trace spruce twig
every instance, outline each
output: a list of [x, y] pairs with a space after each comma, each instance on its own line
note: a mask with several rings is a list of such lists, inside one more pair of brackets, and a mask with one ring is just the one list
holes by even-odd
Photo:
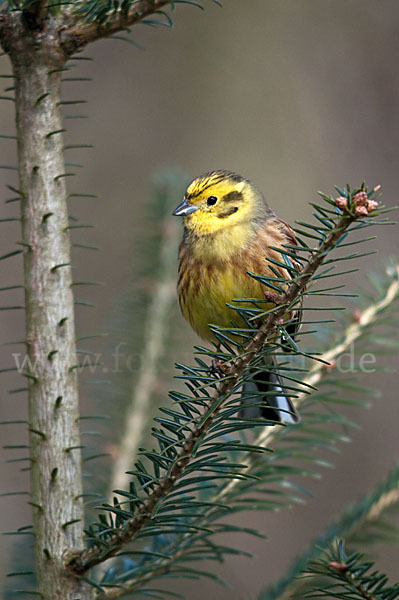
[[84, 21], [79, 13], [73, 13], [68, 16], [65, 23], [60, 31], [62, 46], [67, 55], [73, 54], [89, 43], [107, 37], [111, 36], [121, 31], [125, 30], [165, 7], [173, 4], [173, 0], [139, 0], [131, 2], [127, 12], [120, 7], [115, 10], [110, 10], [104, 22], [99, 22], [93, 19]]
[[324, 534], [316, 538], [305, 552], [296, 559], [293, 565], [283, 578], [259, 594], [258, 600], [287, 600], [294, 597], [303, 597], [303, 585], [310, 583], [299, 576], [307, 569], [310, 561], [317, 561], [333, 542], [335, 538], [340, 537], [348, 538], [368, 525], [377, 522], [385, 512], [395, 505], [399, 505], [399, 465], [395, 465], [381, 483], [371, 492], [367, 494], [356, 503], [347, 507], [340, 516], [328, 525]]
[[[399, 467], [394, 467], [377, 489], [349, 508], [328, 527], [324, 535], [316, 539], [309, 550], [295, 562], [294, 566], [281, 581], [263, 593], [262, 600], [275, 600], [283, 594], [282, 600], [289, 597], [301, 584], [292, 583], [305, 567], [309, 559], [318, 556], [336, 535], [350, 534], [365, 524], [377, 521], [383, 512], [399, 502]], [[344, 332], [342, 341], [335, 345], [322, 355], [332, 361], [338, 359], [341, 354], [345, 352], [350, 344], [358, 339], [383, 318], [383, 314], [399, 296], [399, 284], [396, 278], [399, 273], [397, 266], [387, 268], [389, 277], [395, 279], [388, 286], [381, 299], [364, 308], [362, 314], [356, 314], [356, 321], [348, 326]], [[126, 594], [142, 589], [145, 584], [170, 572], [174, 565], [189, 552], [196, 540], [192, 533], [185, 533], [177, 546], [173, 542], [163, 550], [167, 557], [160, 559], [142, 574], [134, 574], [130, 581], [118, 582], [118, 586], [109, 586], [97, 596], [98, 600], [115, 599]], [[221, 502], [226, 508], [221, 512], [215, 512], [217, 521], [224, 514], [228, 514], [228, 507], [233, 506], [237, 485], [242, 481], [233, 479], [215, 495], [208, 497], [209, 505], [221, 506]], [[308, 377], [304, 380], [318, 385], [330, 371], [326, 368], [314, 367]], [[255, 458], [250, 460], [243, 458], [246, 475], [256, 474], [255, 470], [259, 463]], [[192, 524], [200, 527], [204, 517], [200, 515]], [[263, 434], [255, 440], [254, 448], [258, 447], [264, 438]], [[296, 400], [301, 402], [306, 398], [304, 393]], [[215, 517], [210, 517], [208, 523], [212, 523]], [[268, 428], [265, 430], [274, 432], [275, 428]], [[277, 432], [277, 437], [272, 439], [276, 442], [279, 436]], [[269, 446], [263, 442], [265, 448]]]
[[286, 313], [304, 291], [309, 281], [323, 262], [327, 255], [336, 245], [348, 229], [357, 219], [355, 212], [347, 211], [339, 218], [335, 227], [331, 229], [317, 249], [313, 251], [305, 265], [295, 278], [290, 281], [285, 292], [281, 296], [281, 303], [275, 310], [270, 312], [256, 334], [245, 347], [243, 353], [231, 363], [226, 370], [223, 378], [217, 385], [211, 401], [210, 411], [201, 419], [200, 424], [196, 424], [186, 438], [176, 460], [166, 476], [154, 485], [146, 500], [142, 502], [134, 517], [127, 520], [107, 541], [107, 548], [93, 547], [79, 553], [74, 553], [69, 556], [68, 563], [71, 570], [77, 574], [83, 574], [96, 565], [113, 556], [119, 552], [123, 546], [133, 539], [148, 522], [157, 503], [172, 490], [177, 480], [182, 476], [193, 457], [193, 451], [197, 444], [210, 428], [225, 402], [233, 391], [238, 381], [244, 374], [251, 362], [262, 349], [268, 339], [274, 332]]
[[304, 597], [313, 599], [328, 598], [334, 598], [342, 600], [396, 600], [399, 596], [399, 582], [390, 586], [387, 576], [375, 569], [374, 563], [367, 560], [363, 554], [356, 552], [350, 555], [346, 553], [343, 540], [336, 539], [328, 550], [326, 550], [320, 558], [309, 565], [305, 575], [315, 576], [322, 576], [324, 580], [322, 584], [306, 593]]
[[[298, 567], [288, 574], [286, 579], [290, 581], [289, 587], [283, 579], [280, 585], [264, 592], [259, 596], [257, 600], [287, 600], [293, 597], [297, 588], [304, 584], [302, 579], [296, 579], [302, 572], [310, 560], [316, 560], [333, 541], [336, 537], [350, 534], [366, 523], [377, 521], [385, 511], [394, 505], [399, 503], [399, 467], [395, 466], [376, 490], [368, 494], [357, 503], [347, 508], [339, 518], [328, 527], [324, 536], [316, 539], [304, 556], [298, 559]], [[180, 549], [175, 553], [170, 555], [141, 577], [130, 583], [121, 584], [117, 587], [106, 588], [96, 596], [96, 600], [113, 600], [140, 589], [148, 582], [168, 572], [171, 563], [175, 562], [179, 557], [184, 555], [184, 550]], [[189, 550], [190, 546], [184, 549]]]
[[[359, 314], [354, 322], [349, 325], [344, 333], [343, 338], [339, 343], [318, 357], [322, 362], [316, 362], [302, 382], [305, 389], [311, 387], [317, 387], [321, 381], [329, 372], [334, 366], [335, 361], [358, 339], [362, 336], [365, 330], [373, 325], [381, 312], [391, 305], [399, 296], [399, 264], [389, 267], [393, 280], [383, 297], [378, 301], [372, 304]], [[278, 438], [280, 430], [275, 428], [265, 428], [255, 439], [255, 445], [260, 447], [267, 448]], [[232, 491], [237, 484], [237, 480], [231, 480], [227, 486], [215, 497], [215, 501], [220, 501]], [[300, 407], [301, 403], [307, 398], [307, 392], [301, 392], [297, 396], [293, 401], [296, 408]], [[245, 459], [244, 463], [250, 470], [254, 458], [250, 456]]]

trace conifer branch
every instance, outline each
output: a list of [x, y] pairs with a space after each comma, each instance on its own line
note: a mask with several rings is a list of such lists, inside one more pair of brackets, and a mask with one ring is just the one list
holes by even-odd
[[[332, 541], [334, 537], [348, 535], [359, 530], [365, 524], [376, 522], [386, 510], [399, 503], [399, 467], [395, 466], [376, 490], [368, 494], [357, 503], [348, 507], [340, 517], [328, 526], [325, 534], [314, 541], [309, 550], [299, 557], [292, 568], [283, 579], [274, 586], [268, 589], [260, 596], [258, 600], [287, 600], [301, 585], [301, 581], [295, 578], [302, 572], [311, 558], [316, 558]], [[399, 264], [387, 268], [387, 274], [393, 279], [380, 300], [371, 304], [356, 316], [356, 320], [346, 328], [341, 342], [335, 345], [320, 357], [330, 364], [346, 351], [351, 344], [364, 335], [366, 329], [376, 324], [381, 313], [388, 309], [399, 296]], [[136, 576], [133, 581], [121, 583], [116, 587], [111, 586], [98, 594], [97, 600], [115, 599], [142, 588], [143, 585], [169, 572], [174, 564], [189, 551], [195, 539], [188, 532], [185, 536], [192, 544], [178, 546], [175, 550], [167, 550], [168, 557], [158, 561], [154, 567], [140, 576]], [[209, 503], [230, 505], [236, 487], [241, 481], [237, 479], [233, 479], [220, 491], [208, 499]], [[302, 383], [316, 387], [331, 370], [317, 363]], [[280, 431], [275, 428], [265, 428], [262, 434], [255, 439], [254, 447], [269, 447]], [[253, 467], [259, 462], [251, 458], [242, 460], [246, 474], [250, 475]], [[307, 396], [303, 392], [296, 400], [296, 404], [300, 404]], [[200, 526], [200, 516], [195, 523]]]
[[328, 550], [327, 549], [319, 559], [311, 563], [304, 576], [314, 575], [323, 577], [323, 581], [319, 587], [313, 588], [302, 597], [307, 598], [336, 598], [342, 600], [393, 600], [399, 598], [399, 583], [390, 585], [386, 576], [376, 570], [373, 562], [367, 560], [364, 555], [357, 552], [348, 556], [345, 549], [343, 540], [336, 539]]
[[[399, 503], [399, 467], [396, 465], [375, 491], [368, 494], [356, 504], [348, 507], [340, 517], [330, 525], [322, 538], [317, 538], [305, 555], [297, 560], [299, 567], [286, 577], [292, 582], [288, 585], [283, 580], [274, 593], [274, 587], [261, 594], [257, 600], [287, 600], [293, 597], [297, 588], [301, 588], [303, 581], [297, 578], [311, 559], [315, 561], [332, 542], [336, 536], [348, 535], [357, 530], [364, 524], [377, 521], [386, 510]], [[184, 550], [180, 549], [159, 562], [156, 567], [132, 582], [106, 588], [96, 595], [96, 600], [114, 600], [139, 589], [147, 582], [169, 572], [170, 566], [180, 557], [184, 555]], [[185, 549], [189, 550], [190, 546]]]
[[[334, 368], [335, 361], [358, 339], [363, 335], [365, 329], [373, 325], [377, 319], [380, 313], [390, 306], [399, 296], [399, 263], [389, 268], [393, 280], [383, 297], [378, 301], [372, 304], [358, 315], [356, 315], [356, 319], [348, 326], [341, 341], [318, 358], [323, 362], [318, 362], [312, 367], [307, 376], [302, 383], [305, 389], [317, 387], [322, 379]], [[281, 430], [274, 428], [265, 428], [255, 439], [254, 444], [260, 447], [269, 448], [272, 442], [278, 437]], [[238, 480], [233, 480], [216, 496], [215, 501], [219, 501], [227, 495], [236, 487]], [[304, 392], [298, 394], [293, 403], [296, 409], [306, 398], [308, 393]], [[254, 459], [251, 455], [244, 460], [244, 464], [250, 469]]]
[[304, 291], [308, 283], [328, 254], [336, 245], [351, 225], [358, 218], [356, 212], [347, 210], [338, 220], [335, 227], [325, 237], [317, 249], [312, 252], [305, 266], [287, 286], [286, 291], [280, 296], [280, 303], [275, 310], [269, 312], [265, 320], [255, 335], [245, 347], [244, 352], [227, 367], [223, 377], [217, 385], [211, 401], [208, 413], [193, 428], [182, 444], [182, 448], [167, 475], [154, 485], [146, 500], [141, 503], [134, 517], [129, 519], [114, 533], [107, 540], [107, 548], [95, 546], [77, 554], [71, 554], [67, 560], [67, 564], [72, 571], [77, 574], [82, 574], [118, 553], [122, 547], [133, 539], [150, 520], [154, 509], [158, 502], [170, 493], [178, 479], [182, 476], [193, 457], [194, 449], [202, 437], [208, 432], [224, 403], [231, 395], [240, 379], [245, 373], [251, 363], [280, 323], [286, 313]]
[[60, 38], [63, 49], [68, 56], [80, 50], [86, 45], [102, 38], [111, 36], [136, 24], [166, 6], [172, 4], [171, 0], [138, 0], [132, 2], [127, 13], [120, 8], [111, 12], [104, 23], [93, 20], [84, 21], [81, 15], [77, 14], [71, 15], [60, 30]]
[[306, 551], [296, 559], [293, 565], [284, 577], [264, 591], [258, 596], [258, 600], [288, 600], [294, 597], [303, 597], [303, 589], [304, 579], [300, 578], [308, 566], [310, 561], [317, 561], [333, 542], [335, 538], [341, 537], [349, 538], [370, 524], [378, 522], [383, 513], [399, 503], [399, 465], [395, 465], [382, 482], [371, 492], [367, 494], [356, 503], [346, 508], [340, 516], [328, 525], [324, 534], [314, 540]]

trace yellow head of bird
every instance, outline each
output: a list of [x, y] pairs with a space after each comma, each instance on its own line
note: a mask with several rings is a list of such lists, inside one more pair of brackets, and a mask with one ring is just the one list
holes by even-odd
[[231, 172], [220, 170], [208, 173], [193, 180], [187, 189], [184, 200], [175, 210], [172, 214], [184, 217], [185, 228], [189, 231], [198, 235], [207, 235], [242, 224], [256, 223], [265, 219], [269, 209], [262, 195], [253, 184], [241, 176]]

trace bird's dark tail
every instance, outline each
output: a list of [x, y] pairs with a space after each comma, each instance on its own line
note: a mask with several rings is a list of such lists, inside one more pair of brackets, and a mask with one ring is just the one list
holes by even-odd
[[[245, 418], [257, 418], [262, 417], [268, 420], [281, 422], [287, 424], [294, 424], [299, 421], [299, 417], [292, 403], [285, 390], [280, 377], [273, 366], [273, 362], [269, 371], [266, 366], [264, 370], [258, 368], [254, 370], [250, 378], [244, 383], [243, 391], [246, 398], [243, 400], [239, 415]], [[264, 396], [260, 395], [263, 391]]]

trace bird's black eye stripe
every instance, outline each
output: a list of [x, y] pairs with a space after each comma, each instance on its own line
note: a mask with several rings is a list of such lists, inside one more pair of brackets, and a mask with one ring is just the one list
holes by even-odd
[[233, 190], [225, 195], [223, 198], [224, 203], [225, 202], [232, 202], [230, 201], [237, 202], [241, 202], [243, 199], [243, 193], [236, 190]]
[[208, 206], [212, 206], [215, 205], [218, 199], [216, 196], [211, 196], [207, 198], [207, 204]]

